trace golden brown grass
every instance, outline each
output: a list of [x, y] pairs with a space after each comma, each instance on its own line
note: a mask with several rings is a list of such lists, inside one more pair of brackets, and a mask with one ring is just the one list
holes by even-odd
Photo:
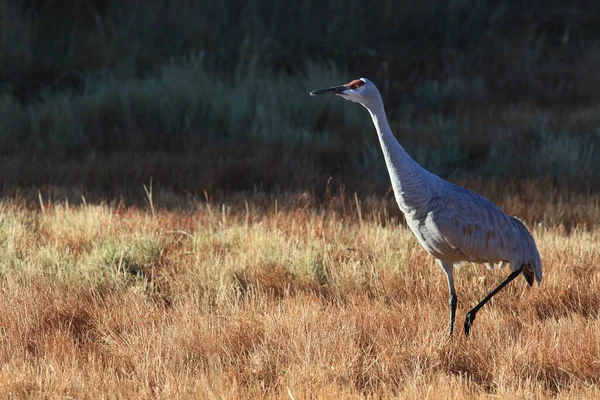
[[[405, 227], [390, 220], [383, 212], [364, 212], [360, 221], [353, 210], [342, 213], [305, 207], [302, 201], [259, 207], [251, 200], [240, 208], [203, 204], [187, 211], [171, 212], [97, 205], [44, 204], [43, 209], [33, 210], [6, 201], [0, 204], [0, 398], [151, 398], [435, 398], [594, 398], [600, 396], [600, 229], [596, 226], [577, 227], [573, 220], [568, 231], [560, 224], [537, 225], [535, 235], [544, 262], [545, 278], [540, 288], [527, 288], [524, 280], [517, 279], [479, 313], [470, 341], [459, 331], [451, 340], [447, 336], [447, 286], [442, 272]], [[456, 272], [460, 320], [468, 310], [507, 274], [506, 270], [489, 271], [479, 265], [466, 265]], [[591, 203], [588, 212], [598, 214], [598, 203]], [[508, 200], [518, 210], [518, 200]]]

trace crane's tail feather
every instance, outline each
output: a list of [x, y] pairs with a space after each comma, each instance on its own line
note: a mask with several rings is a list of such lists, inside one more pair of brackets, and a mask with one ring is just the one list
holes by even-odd
[[529, 286], [533, 286], [534, 280], [534, 274], [533, 270], [530, 265], [523, 265], [523, 268], [522, 273]]
[[513, 225], [520, 232], [522, 237], [522, 241], [525, 245], [522, 249], [517, 268], [523, 266], [523, 275], [529, 285], [532, 286], [535, 279], [540, 285], [543, 276], [541, 259], [534, 240], [531, 234], [525, 225], [518, 219], [511, 216], [510, 218]]

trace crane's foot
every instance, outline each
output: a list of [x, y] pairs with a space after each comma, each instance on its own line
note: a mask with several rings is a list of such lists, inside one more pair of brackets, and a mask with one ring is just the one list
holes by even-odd
[[468, 337], [470, 336], [470, 332], [474, 321], [476, 316], [476, 313], [469, 312], [466, 316], [466, 319], [464, 324], [464, 328], [465, 336]]

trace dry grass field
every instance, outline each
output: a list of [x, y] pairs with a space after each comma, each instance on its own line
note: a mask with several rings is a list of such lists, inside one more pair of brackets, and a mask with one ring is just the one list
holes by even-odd
[[[146, 208], [42, 202], [35, 208], [7, 199], [0, 203], [0, 398], [370, 398], [578, 398], [598, 398], [600, 391], [600, 231], [597, 225], [565, 220], [566, 211], [576, 209], [597, 221], [600, 209], [597, 195], [584, 204], [555, 204], [535, 225], [535, 235], [546, 271], [541, 287], [528, 288], [523, 279], [516, 280], [479, 313], [470, 340], [459, 331], [452, 339], [447, 336], [447, 287], [443, 273], [406, 227], [386, 210], [396, 206], [373, 199], [350, 198], [344, 208], [310, 205], [303, 196], [257, 197], [237, 198], [224, 205], [199, 202], [170, 212], [152, 204]], [[489, 271], [482, 265], [464, 265], [456, 273], [460, 318], [507, 274], [506, 270]], [[545, 206], [512, 200], [501, 203], [510, 213]], [[571, 223], [568, 230], [556, 219]]]
[[[600, 62], [600, 1], [392, 0], [369, 2], [340, 0], [281, 2], [263, 0], [0, 0], [0, 398], [122, 399], [153, 398], [341, 398], [600, 398]], [[380, 88], [393, 131], [414, 160], [440, 176], [481, 193], [533, 228], [545, 268], [542, 286], [530, 288], [519, 277], [480, 311], [469, 341], [459, 332], [448, 338], [448, 292], [445, 275], [409, 232], [393, 199], [380, 147], [367, 111], [337, 99], [310, 99], [310, 90], [340, 84], [360, 76], [368, 77]], [[455, 273], [460, 319], [509, 273], [466, 264]]]

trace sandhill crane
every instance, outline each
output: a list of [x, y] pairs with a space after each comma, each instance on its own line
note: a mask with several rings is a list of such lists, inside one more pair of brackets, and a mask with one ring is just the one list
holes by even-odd
[[486, 263], [509, 262], [512, 273], [465, 315], [464, 333], [468, 337], [477, 312], [499, 291], [521, 273], [531, 287], [535, 278], [540, 285], [542, 278], [542, 264], [534, 239], [524, 224], [514, 217], [507, 215], [497, 206], [482, 196], [446, 181], [425, 169], [412, 159], [394, 137], [387, 120], [381, 96], [375, 85], [366, 78], [361, 78], [344, 85], [312, 91], [311, 95], [334, 94], [362, 105], [368, 110], [376, 129], [398, 206], [405, 216], [408, 225], [426, 251], [436, 258], [446, 275], [450, 294], [450, 317], [449, 332], [453, 334], [457, 302], [453, 278], [454, 265], [463, 262]]

